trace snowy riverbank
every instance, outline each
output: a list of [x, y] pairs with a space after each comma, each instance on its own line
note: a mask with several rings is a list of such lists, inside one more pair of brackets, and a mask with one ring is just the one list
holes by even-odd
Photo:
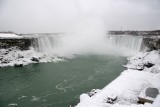
[[23, 37], [13, 33], [0, 33], [0, 38], [23, 38]]
[[56, 56], [49, 55], [46, 55], [42, 53], [38, 52], [35, 51], [34, 48], [30, 48], [29, 50], [21, 50], [15, 47], [11, 47], [13, 48], [4, 49], [0, 49], [0, 67], [13, 66], [19, 67], [22, 66], [27, 65], [31, 63], [47, 62], [54, 62], [61, 61], [64, 59]]
[[[159, 55], [158, 51], [150, 51], [152, 52], [147, 52], [139, 53], [135, 56], [128, 58], [128, 63], [125, 67], [128, 69], [124, 71], [123, 71], [120, 76], [113, 81], [108, 85], [101, 90], [94, 93], [95, 94], [90, 97], [88, 94], [82, 94], [80, 97], [80, 103], [75, 107], [160, 107], [160, 95], [158, 95], [153, 103], [154, 104], [145, 103], [144, 105], [136, 103], [138, 102], [138, 97], [142, 90], [143, 90], [148, 87], [154, 87], [160, 90], [160, 53]], [[107, 98], [111, 96], [112, 97], [116, 96], [118, 98], [112, 103], [114, 104], [107, 103]]]

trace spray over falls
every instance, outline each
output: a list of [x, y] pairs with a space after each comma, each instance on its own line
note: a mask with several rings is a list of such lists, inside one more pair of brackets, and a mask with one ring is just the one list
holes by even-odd
[[[38, 51], [49, 54], [58, 54], [62, 55], [69, 54], [78, 54], [91, 53], [96, 54], [94, 53], [102, 54], [106, 54], [119, 52], [119, 53], [123, 54], [123, 50], [130, 52], [130, 55], [132, 55], [145, 49], [145, 47], [143, 43], [143, 39], [142, 37], [130, 36], [106, 36], [100, 39], [96, 38], [90, 38], [75, 36], [76, 37], [69, 35], [50, 35], [52, 36], [39, 37], [38, 40]], [[78, 42], [79, 41], [81, 42]]]

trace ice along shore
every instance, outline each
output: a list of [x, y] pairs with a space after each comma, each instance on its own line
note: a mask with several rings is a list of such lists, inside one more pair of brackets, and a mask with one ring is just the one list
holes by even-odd
[[[126, 66], [125, 64], [126, 70], [122, 72], [120, 76], [118, 77], [105, 87], [101, 90], [92, 90], [91, 92], [80, 95], [80, 101], [78, 105], [75, 107], [160, 107], [160, 94], [156, 95], [155, 98], [151, 98], [153, 97], [147, 95], [146, 90], [147, 89], [156, 89], [157, 89], [159, 93], [160, 89], [160, 54], [157, 50], [153, 50], [149, 52], [140, 52], [136, 55], [128, 58], [128, 62]], [[154, 90], [150, 92], [153, 96]], [[140, 102], [140, 100], [145, 100], [144, 102]], [[140, 103], [144, 103], [145, 104], [140, 104]], [[144, 99], [139, 99], [142, 98]], [[145, 101], [148, 100], [150, 101]]]

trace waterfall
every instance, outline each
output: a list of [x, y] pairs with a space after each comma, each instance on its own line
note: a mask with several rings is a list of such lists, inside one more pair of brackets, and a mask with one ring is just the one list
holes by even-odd
[[45, 35], [41, 37], [38, 37], [38, 50], [39, 52], [48, 53], [46, 54], [52, 53], [50, 54], [54, 53], [55, 49], [60, 48], [62, 44], [62, 40], [61, 42], [62, 37], [61, 36], [53, 35], [47, 36], [49, 35]]
[[143, 37], [129, 36], [127, 35], [119, 36], [115, 35], [117, 36], [107, 36], [106, 40], [108, 44], [109, 46], [110, 44], [113, 48], [124, 49], [131, 51], [138, 52], [139, 52], [144, 50]]
[[81, 53], [90, 51], [95, 53], [98, 52], [100, 53], [103, 52], [103, 54], [115, 53], [116, 54], [117, 52], [122, 54], [124, 53], [126, 54], [127, 52], [131, 54], [139, 52], [144, 50], [145, 48], [143, 47], [145, 47], [143, 43], [143, 37], [131, 36], [126, 35], [122, 36], [116, 36], [118, 35], [112, 36], [105, 36], [105, 39], [102, 39], [106, 42], [104, 43], [102, 43], [102, 41], [97, 40], [95, 44], [91, 44], [92, 42], [91, 43], [87, 41], [88, 42], [85, 42], [86, 38], [80, 39], [82, 38], [76, 38], [72, 35], [73, 36], [67, 35], [45, 35], [38, 37], [38, 51], [41, 52], [49, 54], [58, 54], [64, 55], [69, 53], [70, 54], [81, 54]]

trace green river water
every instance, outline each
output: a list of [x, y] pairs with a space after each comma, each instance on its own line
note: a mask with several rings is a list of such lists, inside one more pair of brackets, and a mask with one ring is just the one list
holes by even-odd
[[106, 86], [106, 85], [117, 77], [125, 69], [121, 66], [127, 62], [125, 57], [115, 56], [109, 56], [89, 55], [87, 56], [78, 56], [72, 59], [67, 60], [62, 62], [52, 63], [47, 63], [31, 64], [27, 66], [21, 67], [8, 67], [0, 68], [0, 107], [68, 107], [71, 105], [76, 105], [79, 101], [79, 96], [83, 93], [88, 92], [92, 89], [101, 89]]

